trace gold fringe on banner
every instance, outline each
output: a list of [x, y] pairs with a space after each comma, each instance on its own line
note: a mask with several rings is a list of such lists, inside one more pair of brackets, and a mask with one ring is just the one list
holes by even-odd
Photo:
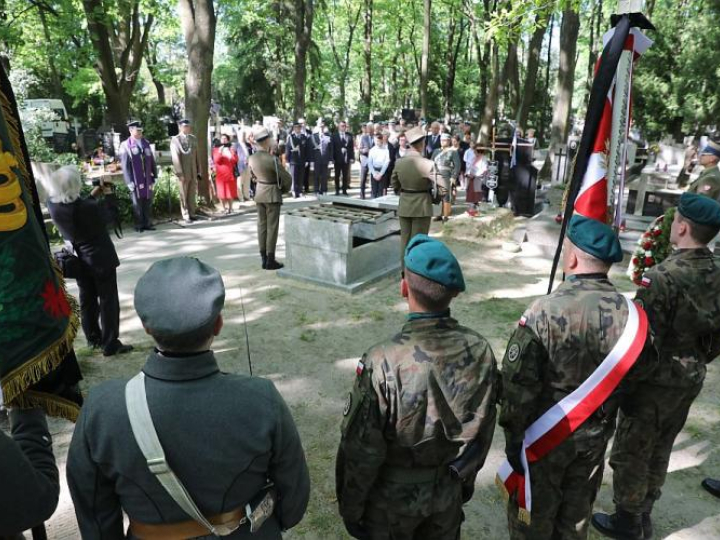
[[56, 416], [70, 420], [74, 422], [79, 414], [79, 406], [55, 395], [26, 390], [60, 365], [64, 358], [72, 349], [79, 325], [78, 305], [75, 299], [67, 293], [63, 276], [52, 256], [51, 262], [60, 287], [72, 309], [68, 324], [63, 335], [46, 349], [5, 376], [2, 381], [2, 390], [4, 399], [7, 405], [12, 406], [26, 407], [30, 404], [41, 407], [51, 416]]
[[[498, 488], [503, 499], [506, 504], [509, 504], [510, 494], [509, 494], [505, 485], [499, 475], [496, 475], [495, 479], [495, 483]], [[526, 509], [522, 508], [518, 508], [518, 520], [526, 525], [530, 525], [531, 521], [531, 517], [530, 512]]]

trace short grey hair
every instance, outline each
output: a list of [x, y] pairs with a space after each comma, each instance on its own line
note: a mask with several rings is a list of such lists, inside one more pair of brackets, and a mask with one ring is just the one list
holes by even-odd
[[46, 179], [45, 186], [49, 201], [56, 203], [71, 203], [79, 198], [82, 187], [82, 182], [79, 170], [75, 165], [68, 165], [62, 167], [53, 173]]

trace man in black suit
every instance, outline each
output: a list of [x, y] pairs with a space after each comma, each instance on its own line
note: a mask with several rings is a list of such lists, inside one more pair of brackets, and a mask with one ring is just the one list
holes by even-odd
[[83, 273], [77, 279], [81, 312], [81, 324], [89, 346], [102, 348], [104, 357], [130, 352], [134, 347], [122, 344], [119, 339], [120, 308], [118, 294], [116, 269], [120, 263], [113, 243], [107, 231], [101, 209], [94, 197], [80, 198], [81, 180], [77, 167], [66, 166], [53, 173], [48, 191], [47, 207], [51, 217], [64, 239], [71, 244], [75, 253], [83, 264]]
[[285, 148], [286, 154], [286, 160], [292, 180], [292, 186], [291, 190], [293, 198], [297, 198], [301, 196], [303, 190], [305, 178], [307, 155], [307, 140], [302, 130], [302, 124], [298, 121], [293, 124], [293, 132], [288, 136]]
[[354, 151], [354, 139], [352, 134], [347, 131], [347, 125], [345, 121], [341, 121], [338, 125], [338, 130], [333, 136], [333, 142], [336, 196], [340, 194], [340, 177], [342, 174], [342, 194], [347, 196], [350, 186], [350, 181], [351, 165], [355, 162]]
[[431, 159], [433, 152], [441, 146], [440, 141], [440, 124], [436, 121], [431, 124], [430, 133], [426, 136], [425, 155], [426, 158]]

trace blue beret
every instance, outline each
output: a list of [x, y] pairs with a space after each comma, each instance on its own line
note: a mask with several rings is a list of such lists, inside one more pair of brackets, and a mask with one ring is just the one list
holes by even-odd
[[720, 228], [720, 203], [707, 196], [694, 193], [686, 193], [682, 193], [678, 206], [678, 210], [681, 215], [697, 224]]
[[404, 259], [405, 268], [410, 271], [453, 290], [464, 291], [466, 287], [460, 265], [455, 257], [445, 244], [424, 234], [417, 234], [409, 242], [406, 249]]
[[614, 231], [607, 225], [597, 220], [574, 214], [570, 221], [567, 232], [567, 236], [570, 241], [581, 250], [598, 259], [608, 263], [614, 263], [622, 261], [623, 257], [622, 247]]
[[225, 296], [224, 284], [220, 273], [215, 269], [195, 258], [187, 257], [178, 257], [158, 261], [141, 277], [135, 288], [134, 301], [135, 308], [144, 326], [155, 336], [168, 337], [181, 336], [206, 327], [215, 321], [223, 308]]

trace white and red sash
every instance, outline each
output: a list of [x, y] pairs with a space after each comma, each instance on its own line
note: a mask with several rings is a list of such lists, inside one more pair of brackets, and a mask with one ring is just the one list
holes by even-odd
[[532, 506], [532, 495], [529, 464], [539, 460], [567, 438], [606, 401], [636, 361], [643, 349], [646, 340], [648, 325], [647, 316], [643, 309], [630, 300], [626, 298], [629, 310], [627, 323], [618, 341], [595, 371], [574, 391], [548, 410], [525, 431], [521, 459], [525, 472], [524, 476], [515, 472], [506, 459], [501, 466], [496, 477], [496, 483], [506, 497], [517, 492], [518, 518], [529, 525]]

